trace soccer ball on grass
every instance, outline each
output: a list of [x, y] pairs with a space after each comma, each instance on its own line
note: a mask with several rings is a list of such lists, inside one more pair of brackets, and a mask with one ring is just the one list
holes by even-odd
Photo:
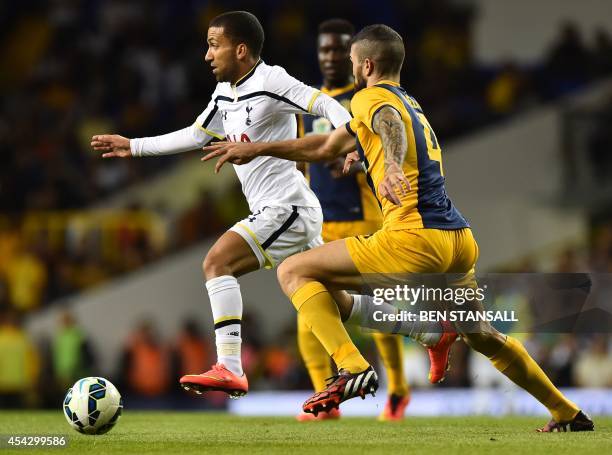
[[116, 387], [106, 379], [98, 377], [89, 377], [78, 380], [68, 391], [63, 402], [63, 409], [64, 415], [71, 427], [81, 433], [93, 435], [104, 434], [112, 429], [121, 415], [123, 407], [123, 401]]

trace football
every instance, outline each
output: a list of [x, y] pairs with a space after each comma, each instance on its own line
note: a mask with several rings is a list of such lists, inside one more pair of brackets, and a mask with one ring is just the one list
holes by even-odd
[[70, 426], [77, 431], [84, 434], [97, 435], [106, 433], [114, 427], [122, 413], [123, 401], [117, 388], [108, 380], [100, 377], [88, 377], [79, 380], [69, 389], [64, 399], [63, 406], [64, 415]]

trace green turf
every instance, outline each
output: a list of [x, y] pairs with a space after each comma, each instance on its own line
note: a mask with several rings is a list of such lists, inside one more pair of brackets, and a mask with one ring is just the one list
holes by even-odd
[[[0, 434], [64, 434], [70, 437], [69, 447], [55, 450], [51, 453], [96, 453], [154, 453], [165, 454], [240, 453], [244, 455], [278, 453], [289, 455], [300, 453], [334, 454], [343, 453], [431, 453], [446, 454], [459, 453], [474, 454], [493, 451], [515, 455], [528, 452], [532, 455], [539, 453], [570, 453], [574, 455], [612, 453], [612, 418], [596, 418], [596, 433], [536, 434], [533, 429], [545, 423], [542, 418], [508, 417], [504, 418], [472, 417], [408, 418], [400, 423], [382, 423], [368, 418], [347, 418], [333, 422], [298, 423], [289, 418], [237, 417], [224, 414], [163, 412], [125, 412], [118, 424], [110, 433], [102, 436], [86, 436], [76, 433], [68, 427], [61, 412], [6, 412], [0, 412]], [[35, 452], [47, 452], [40, 449], [28, 450], [20, 449], [14, 450], [0, 449], [0, 454]]]

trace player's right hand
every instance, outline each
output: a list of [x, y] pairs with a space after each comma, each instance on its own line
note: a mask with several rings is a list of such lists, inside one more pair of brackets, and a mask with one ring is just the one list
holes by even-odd
[[96, 135], [91, 138], [91, 145], [94, 150], [104, 152], [102, 155], [103, 158], [119, 157], [124, 158], [132, 156], [130, 146], [130, 141], [128, 138], [116, 134], [112, 135]]
[[215, 173], [218, 173], [225, 162], [229, 162], [233, 164], [239, 165], [248, 163], [258, 156], [258, 144], [249, 142], [237, 142], [219, 141], [204, 147], [203, 146], [203, 151], [209, 153], [200, 159], [203, 161], [207, 161], [216, 157], [220, 157], [215, 166]]

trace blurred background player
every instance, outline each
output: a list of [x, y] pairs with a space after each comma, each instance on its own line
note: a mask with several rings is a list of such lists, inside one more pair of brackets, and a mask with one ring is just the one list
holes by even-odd
[[0, 305], [0, 409], [19, 409], [25, 406], [32, 391], [35, 387], [39, 375], [40, 363], [39, 353], [35, 345], [20, 324], [18, 312], [11, 308], [4, 309]]
[[[305, 166], [310, 185], [320, 202], [323, 210], [323, 241], [328, 242], [352, 236], [373, 234], [380, 228], [382, 220], [380, 209], [367, 183], [361, 164], [356, 162], [347, 174], [343, 174], [344, 157], [326, 163], [310, 163]], [[323, 78], [322, 92], [332, 97], [350, 111], [350, 101], [354, 93], [354, 85], [350, 58], [350, 41], [354, 33], [354, 26], [345, 19], [331, 19], [321, 23], [318, 28], [317, 51], [320, 70]], [[409, 387], [403, 373], [403, 337], [375, 332], [372, 335], [387, 373], [388, 385], [388, 401], [378, 420], [401, 420], [409, 401]], [[316, 392], [324, 390], [327, 378], [332, 376], [330, 357], [299, 314], [297, 336], [299, 350]], [[328, 133], [334, 128], [326, 118], [308, 115], [298, 117], [299, 136]], [[301, 421], [336, 418], [340, 416], [339, 408], [326, 412], [322, 412], [317, 415], [302, 412], [296, 418]]]

